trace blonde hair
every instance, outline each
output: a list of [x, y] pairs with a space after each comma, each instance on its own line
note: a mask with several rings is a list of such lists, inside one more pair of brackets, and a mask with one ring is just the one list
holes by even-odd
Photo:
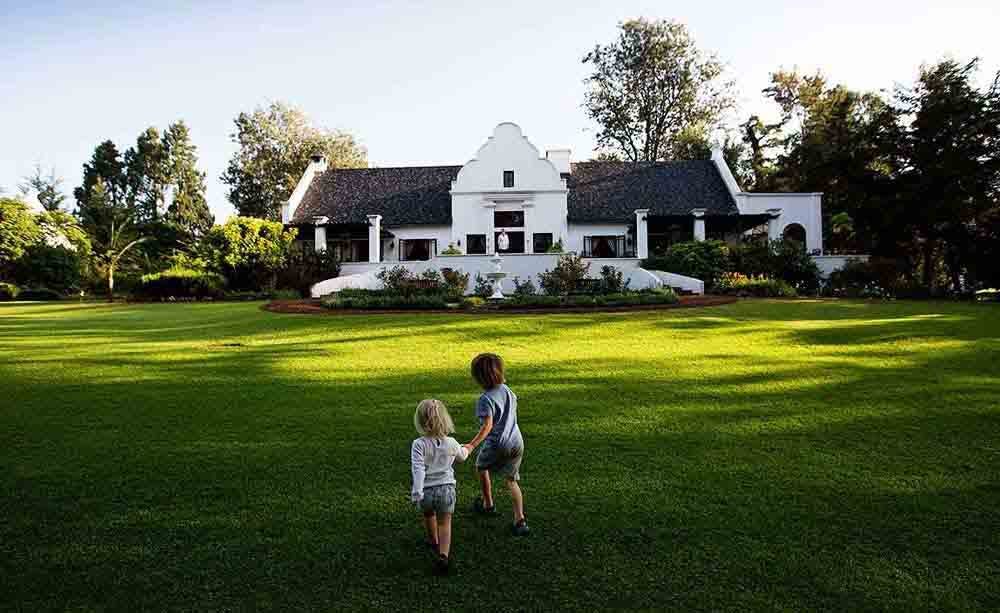
[[421, 435], [433, 438], [443, 438], [455, 431], [454, 423], [444, 403], [436, 399], [425, 399], [418, 404], [414, 416], [414, 424], [416, 429]]

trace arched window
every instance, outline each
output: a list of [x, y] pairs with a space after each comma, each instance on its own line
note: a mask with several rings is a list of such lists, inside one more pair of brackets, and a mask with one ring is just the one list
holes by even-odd
[[799, 243], [802, 249], [806, 250], [806, 231], [804, 227], [797, 223], [792, 223], [785, 227], [782, 234], [783, 239], [787, 241], [793, 241]]

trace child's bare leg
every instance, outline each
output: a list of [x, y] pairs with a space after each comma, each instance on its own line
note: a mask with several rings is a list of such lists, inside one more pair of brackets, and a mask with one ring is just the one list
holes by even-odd
[[512, 498], [514, 522], [517, 523], [524, 519], [523, 504], [523, 495], [518, 482], [515, 479], [508, 477], [506, 481], [508, 487]]
[[481, 488], [483, 503], [486, 508], [490, 508], [494, 506], [491, 484], [491, 478], [488, 470], [481, 470], [479, 473], [479, 477]]
[[436, 529], [439, 545], [438, 550], [441, 555], [448, 557], [450, 552], [452, 515], [451, 513], [442, 513], [437, 516]]
[[439, 543], [438, 525], [437, 525], [435, 513], [431, 512], [432, 513], [424, 513], [423, 520], [427, 541], [434, 544]]

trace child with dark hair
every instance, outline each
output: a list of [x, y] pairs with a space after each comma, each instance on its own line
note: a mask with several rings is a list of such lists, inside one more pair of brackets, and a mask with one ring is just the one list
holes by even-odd
[[476, 356], [471, 363], [471, 374], [484, 391], [477, 402], [476, 414], [481, 426], [479, 433], [465, 446], [470, 452], [483, 442], [482, 448], [476, 458], [476, 468], [479, 474], [482, 496], [476, 499], [473, 510], [481, 514], [494, 515], [496, 511], [492, 495], [491, 473], [503, 475], [513, 502], [513, 520], [512, 533], [517, 536], [527, 535], [529, 530], [524, 513], [523, 495], [519, 484], [520, 476], [519, 471], [524, 452], [524, 443], [517, 421], [517, 397], [505, 383], [503, 359], [489, 352]]

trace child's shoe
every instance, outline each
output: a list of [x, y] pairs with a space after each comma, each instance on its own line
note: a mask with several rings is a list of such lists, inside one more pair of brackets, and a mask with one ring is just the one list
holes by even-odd
[[433, 564], [433, 573], [438, 576], [447, 576], [450, 571], [450, 561], [449, 557], [439, 554]]
[[492, 516], [497, 514], [495, 505], [490, 507], [486, 507], [482, 498], [478, 496], [474, 501], [472, 508], [473, 512], [482, 515]]
[[526, 522], [526, 518], [522, 518], [522, 519], [512, 525], [512, 534], [515, 536], [526, 536], [529, 534], [530, 530]]

